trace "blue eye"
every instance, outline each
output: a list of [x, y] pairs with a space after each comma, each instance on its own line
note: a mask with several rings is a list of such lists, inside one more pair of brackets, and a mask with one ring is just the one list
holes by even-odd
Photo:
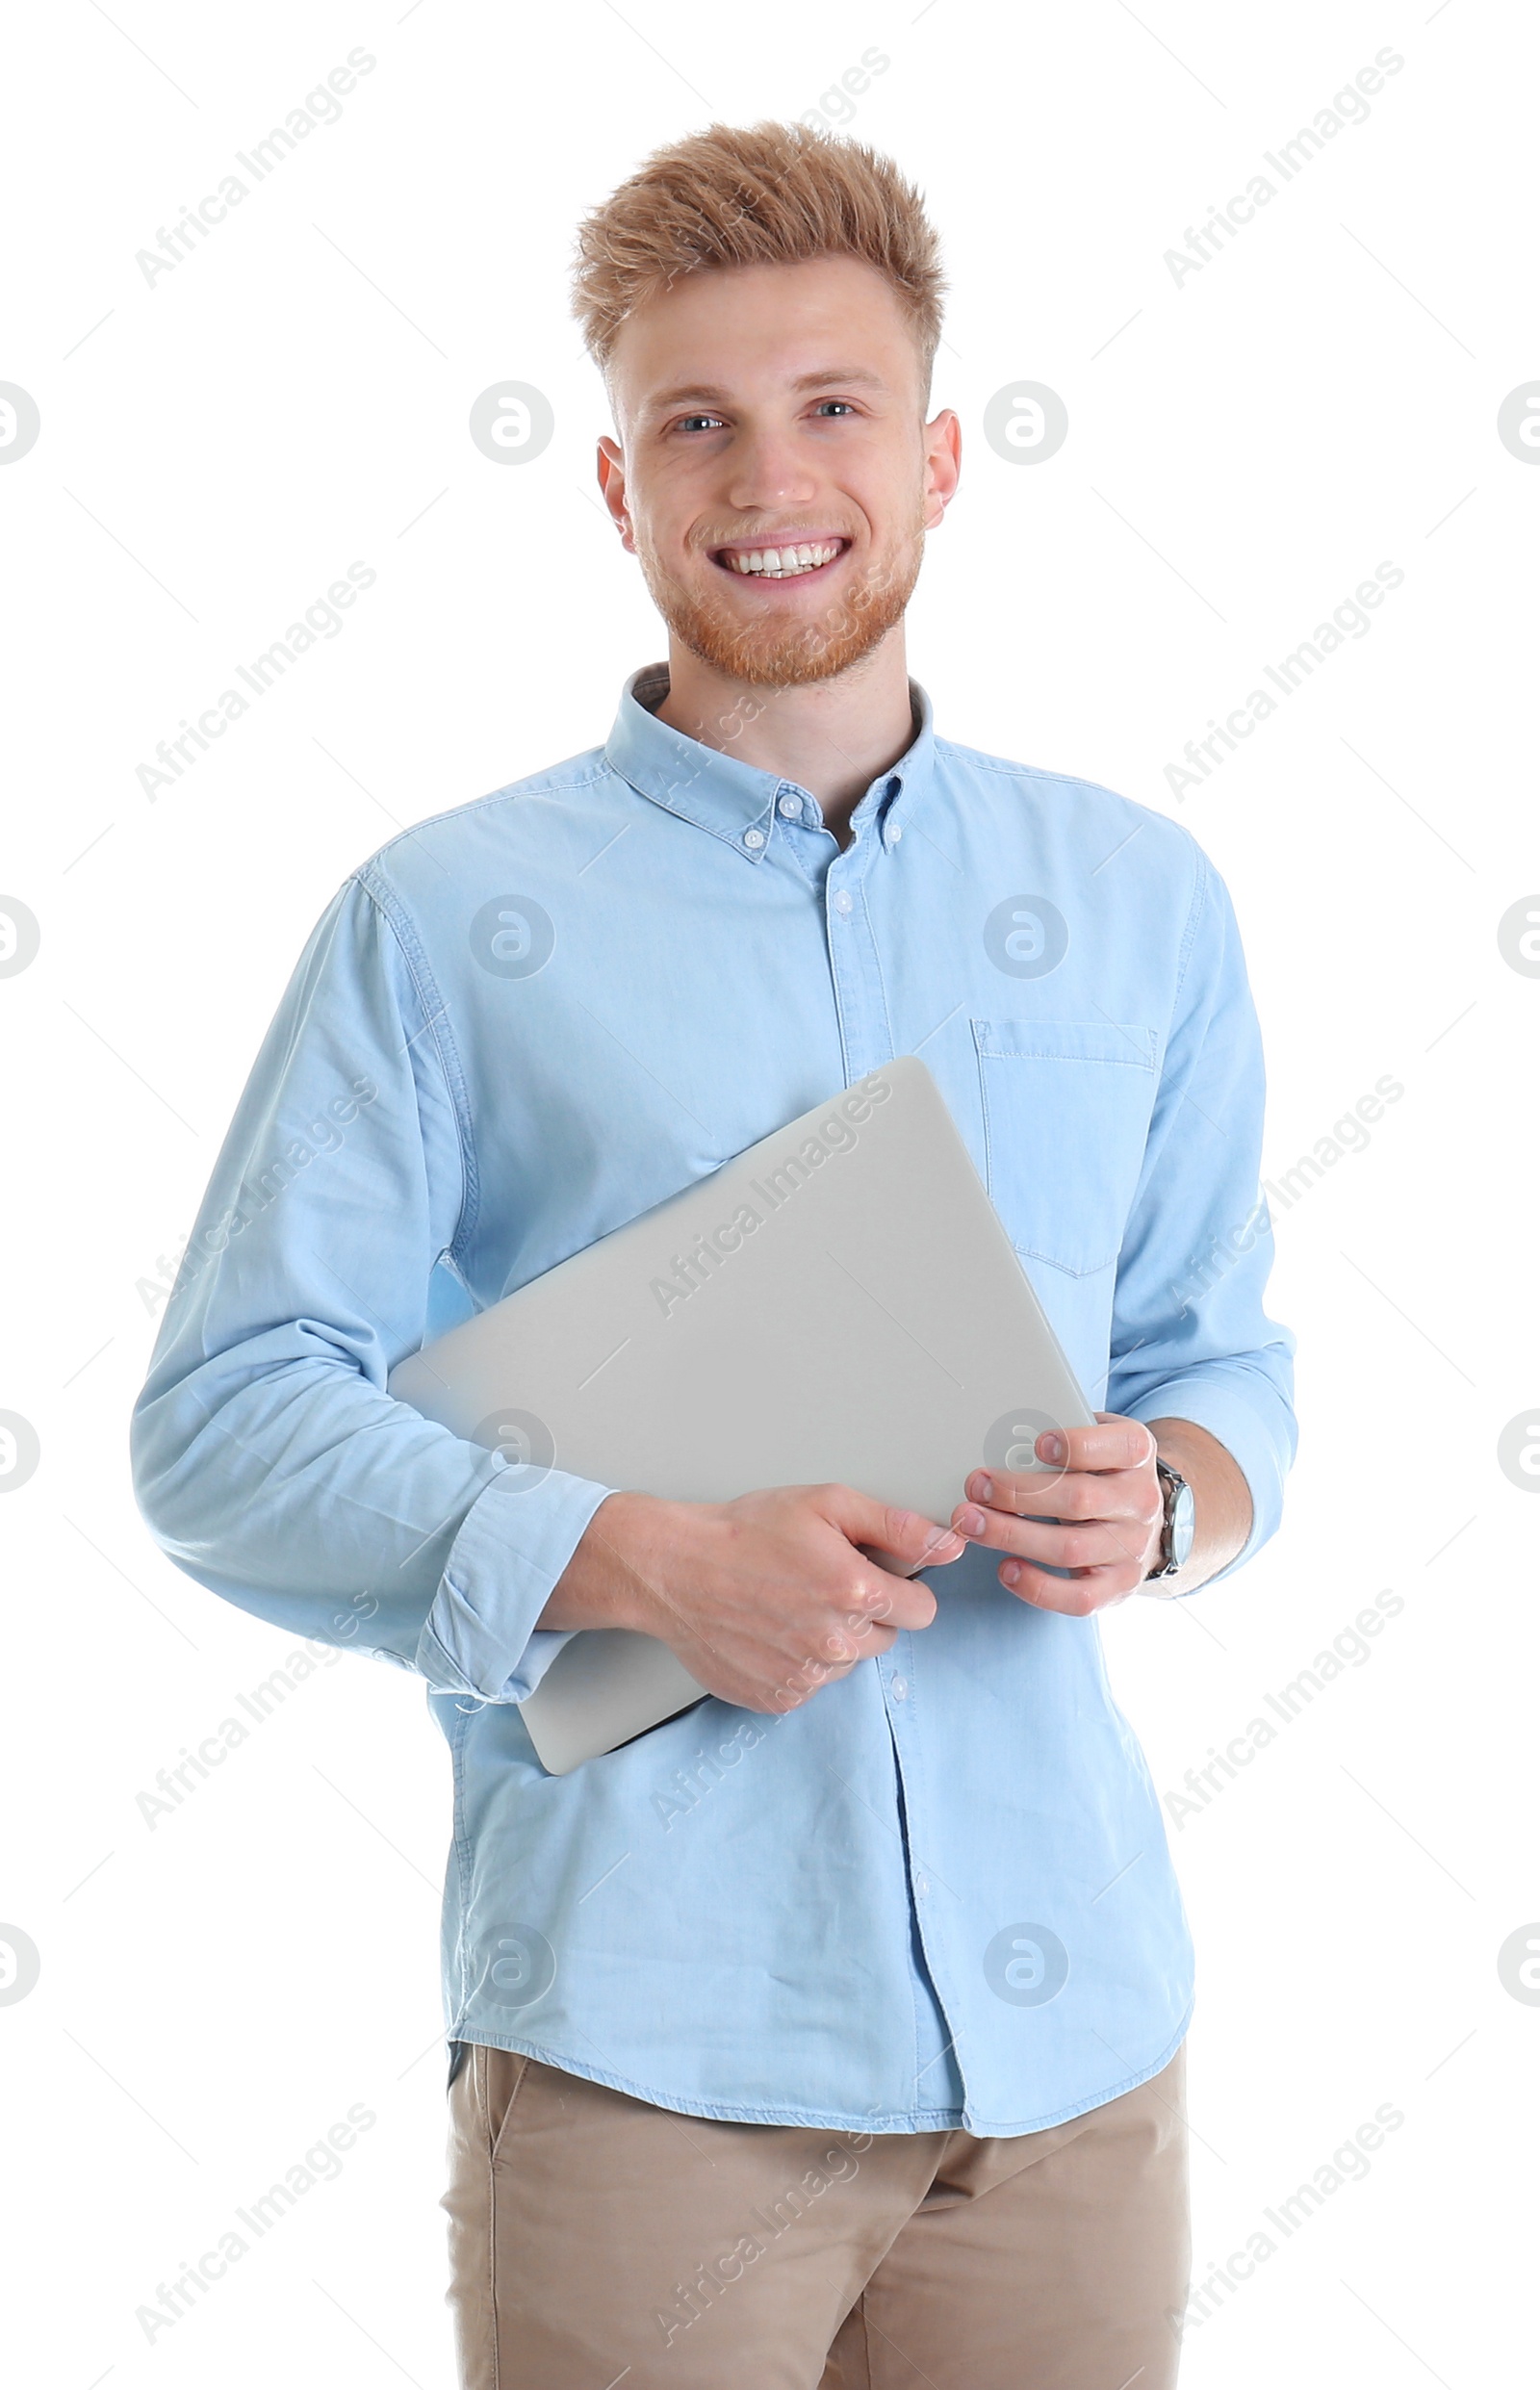
[[[723, 420], [709, 413], [700, 412], [679, 420], [678, 429], [687, 433], [697, 426], [706, 425], [720, 426]], [[857, 411], [853, 402], [844, 400], [827, 400], [817, 402], [815, 413], [836, 408], [852, 415]]]

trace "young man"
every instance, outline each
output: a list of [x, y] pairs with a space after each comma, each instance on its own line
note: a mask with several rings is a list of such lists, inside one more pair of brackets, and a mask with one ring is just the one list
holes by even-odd
[[[906, 665], [903, 618], [924, 547], [959, 483], [958, 418], [927, 409], [943, 282], [918, 193], [870, 150], [785, 126], [712, 129], [655, 155], [582, 228], [577, 306], [614, 409], [599, 485], [669, 630], [668, 661], [631, 675], [606, 744], [404, 834], [355, 874], [326, 911], [295, 973], [216, 1171], [136, 1419], [138, 1484], [159, 1540], [199, 1580], [260, 1616], [418, 1669], [454, 1754], [455, 1824], [444, 1939], [451, 2042], [451, 2250], [464, 2380], [481, 2390], [959, 2385], [974, 2390], [1159, 2390], [1174, 2380], [1188, 2261], [1182, 2075], [1192, 1954], [1148, 1770], [1108, 1690], [1094, 1613], [1141, 1589], [1181, 1594], [1238, 1568], [1275, 1529], [1294, 1445], [1290, 1335], [1262, 1310], [1271, 1238], [1257, 1190], [1264, 1079], [1257, 1028], [1226, 889], [1185, 830], [1103, 789], [943, 741]], [[1102, 1424], [1037, 1444], [1056, 1482], [996, 1468], [967, 1478], [946, 1532], [843, 1485], [758, 1488], [718, 1506], [671, 1503], [462, 1443], [385, 1394], [395, 1361], [893, 1057], [910, 1052], [933, 1071]], [[539, 1766], [519, 1709], [572, 1631], [617, 1624], [664, 1638], [715, 1698], [564, 1778]], [[863, 1557], [863, 1543], [931, 1569], [903, 1580]]]

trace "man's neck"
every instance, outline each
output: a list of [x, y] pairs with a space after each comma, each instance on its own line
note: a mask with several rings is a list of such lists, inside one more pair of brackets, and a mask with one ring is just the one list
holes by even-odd
[[798, 784], [818, 799], [827, 825], [844, 848], [848, 843], [851, 813], [872, 782], [908, 751], [916, 733], [900, 624], [867, 656], [832, 680], [781, 689], [756, 687], [731, 680], [670, 638], [668, 692], [656, 709], [657, 718], [689, 736]]

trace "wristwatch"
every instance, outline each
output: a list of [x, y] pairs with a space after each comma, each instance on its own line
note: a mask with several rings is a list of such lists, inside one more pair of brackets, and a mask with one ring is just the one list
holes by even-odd
[[1190, 1556], [1195, 1533], [1195, 1508], [1194, 1493], [1188, 1481], [1163, 1459], [1157, 1456], [1156, 1467], [1164, 1497], [1164, 1515], [1159, 1562], [1146, 1573], [1145, 1583], [1176, 1574]]

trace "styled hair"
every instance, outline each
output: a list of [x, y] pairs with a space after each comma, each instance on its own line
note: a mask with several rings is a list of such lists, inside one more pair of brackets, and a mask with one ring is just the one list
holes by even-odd
[[937, 236], [926, 216], [921, 193], [887, 159], [866, 146], [794, 123], [764, 120], [747, 128], [717, 124], [658, 149], [580, 224], [576, 243], [573, 305], [586, 347], [606, 380], [619, 329], [632, 312], [686, 273], [754, 264], [785, 264], [831, 256], [861, 259], [882, 272], [903, 305], [916, 338], [927, 407], [945, 289]]

